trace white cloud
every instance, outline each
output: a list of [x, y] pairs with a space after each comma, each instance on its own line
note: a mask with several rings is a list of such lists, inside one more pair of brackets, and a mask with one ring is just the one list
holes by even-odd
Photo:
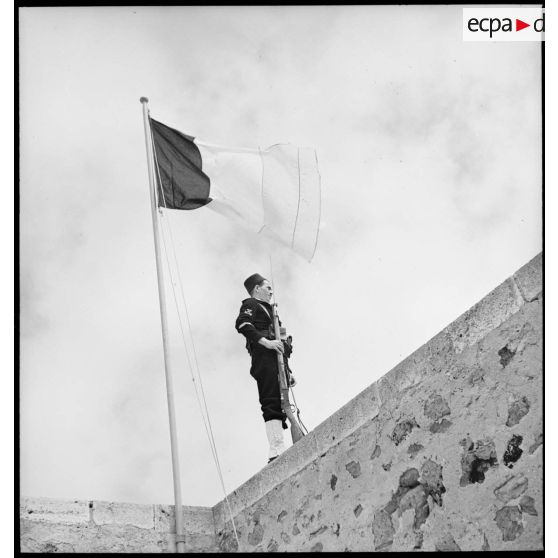
[[[322, 179], [322, 229], [315, 258], [310, 265], [281, 247], [273, 248], [273, 273], [282, 317], [295, 339], [292, 366], [299, 381], [297, 394], [306, 426], [314, 427], [483, 296], [540, 250], [540, 46], [462, 42], [459, 7], [332, 7], [26, 8], [21, 10], [21, 335], [21, 488], [23, 495], [172, 503], [172, 489], [160, 327], [140, 96], [147, 95], [154, 118], [208, 141], [236, 146], [263, 146], [282, 141], [317, 146]], [[268, 243], [210, 212], [201, 210], [170, 215], [209, 407], [228, 489], [232, 490], [266, 464], [266, 439], [243, 339], [232, 326], [244, 292], [241, 281], [253, 272], [269, 273]], [[198, 410], [170, 289], [167, 294], [185, 504], [212, 505], [222, 497]], [[431, 40], [419, 40], [418, 31], [429, 29]], [[336, 350], [323, 354], [324, 341]]]

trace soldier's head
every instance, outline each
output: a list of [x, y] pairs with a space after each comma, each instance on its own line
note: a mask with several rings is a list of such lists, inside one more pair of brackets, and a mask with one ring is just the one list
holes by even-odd
[[270, 285], [269, 281], [262, 276], [256, 273], [247, 278], [244, 283], [245, 288], [252, 297], [265, 302], [270, 302], [273, 293], [271, 283]]

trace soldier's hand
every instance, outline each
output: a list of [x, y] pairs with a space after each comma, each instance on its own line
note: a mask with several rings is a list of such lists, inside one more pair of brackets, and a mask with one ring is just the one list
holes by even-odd
[[271, 340], [264, 338], [259, 339], [259, 343], [268, 349], [273, 350], [281, 354], [283, 353], [284, 349], [282, 341], [278, 340]]

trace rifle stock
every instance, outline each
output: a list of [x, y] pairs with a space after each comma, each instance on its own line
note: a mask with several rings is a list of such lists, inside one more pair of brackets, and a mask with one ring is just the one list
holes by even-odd
[[[303, 437], [304, 433], [292, 411], [289, 396], [289, 389], [287, 381], [285, 367], [282, 353], [277, 353], [279, 383], [281, 402], [281, 408], [285, 413], [290, 424], [291, 435], [293, 443], [295, 443]], [[276, 340], [281, 340], [280, 334], [279, 321], [275, 302], [272, 306], [273, 311], [274, 335]]]

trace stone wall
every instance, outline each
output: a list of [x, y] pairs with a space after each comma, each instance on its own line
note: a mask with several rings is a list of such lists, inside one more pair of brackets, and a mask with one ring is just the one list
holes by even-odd
[[[224, 501], [211, 508], [184, 508], [188, 551], [294, 551], [529, 550], [542, 549], [542, 260], [540, 254], [413, 354], [357, 396], [228, 497], [241, 543], [238, 549]], [[21, 502], [21, 550], [26, 551], [173, 552], [173, 507], [90, 502], [64, 502], [36, 499]]]
[[[539, 255], [412, 355], [378, 380], [230, 496], [242, 551], [310, 551], [513, 550], [542, 549], [542, 263]], [[220, 550], [234, 550], [237, 546], [222, 502], [213, 508]]]
[[[174, 506], [129, 504], [98, 501], [68, 501], [40, 498], [22, 500], [20, 507], [20, 543], [22, 552], [96, 552], [100, 553], [143, 552], [157, 553], [164, 552], [175, 552], [174, 531]], [[197, 507], [183, 507], [186, 536], [186, 548], [188, 552], [216, 552], [213, 515], [211, 508]]]

